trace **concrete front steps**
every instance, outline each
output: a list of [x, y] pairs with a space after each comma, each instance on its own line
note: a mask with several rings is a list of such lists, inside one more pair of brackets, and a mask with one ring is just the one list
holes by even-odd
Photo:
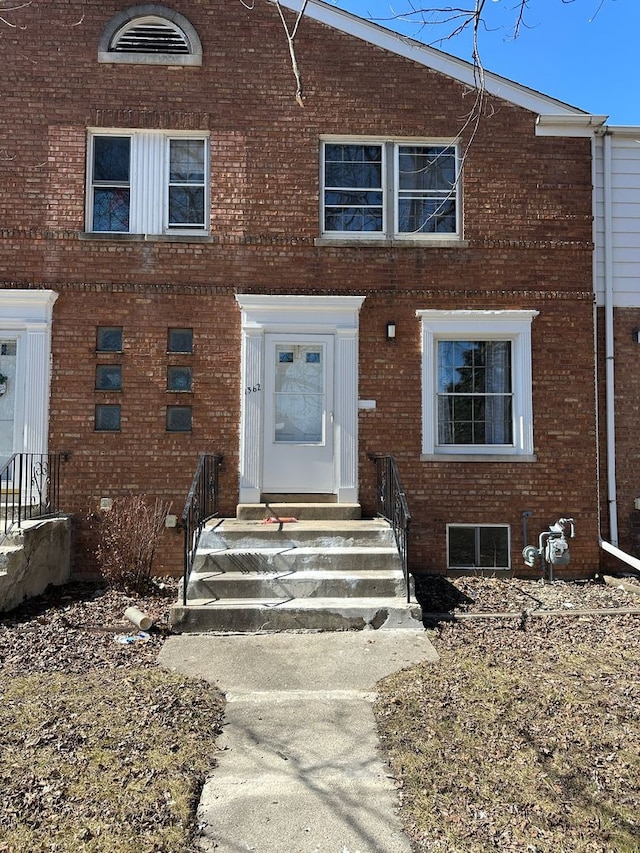
[[171, 627], [178, 632], [241, 632], [303, 630], [351, 630], [373, 628], [422, 630], [421, 613], [412, 593], [412, 603], [408, 605], [401, 562], [390, 525], [381, 519], [359, 519], [359, 505], [290, 504], [239, 506], [237, 519], [212, 520], [204, 529], [187, 589], [187, 607], [179, 603], [171, 608]]

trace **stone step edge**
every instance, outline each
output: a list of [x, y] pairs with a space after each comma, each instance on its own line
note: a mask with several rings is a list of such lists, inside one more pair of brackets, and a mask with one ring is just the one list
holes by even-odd
[[292, 500], [286, 502], [239, 504], [236, 508], [236, 518], [243, 520], [259, 520], [265, 517], [279, 517], [304, 516], [307, 520], [314, 517], [320, 520], [359, 520], [361, 516], [361, 504], [354, 503], [306, 502]]
[[197, 555], [212, 556], [305, 556], [326, 555], [336, 556], [351, 555], [355, 556], [376, 554], [387, 555], [399, 555], [396, 545], [374, 545], [370, 546], [322, 546], [258, 547], [224, 548], [198, 547]]
[[255, 519], [229, 518], [215, 518], [205, 522], [204, 531], [215, 531], [219, 529], [223, 532], [249, 531], [276, 532], [291, 532], [297, 530], [323, 530], [333, 533], [342, 531], [368, 531], [392, 530], [391, 525], [386, 520], [377, 518], [357, 519], [299, 519], [294, 522], [288, 521], [282, 521], [282, 531], [279, 531], [280, 522], [276, 521], [271, 522]]
[[231, 571], [193, 570], [189, 578], [189, 583], [222, 580], [254, 581], [258, 579], [267, 579], [276, 580], [280, 578], [286, 579], [337, 580], [355, 581], [360, 580], [381, 580], [403, 578], [404, 574], [401, 569], [389, 569], [333, 570], [324, 568], [317, 570], [309, 569], [285, 571], [280, 570], [268, 571]]
[[[191, 610], [197, 609], [208, 610], [248, 610], [252, 609], [271, 610], [283, 610], [296, 609], [313, 611], [334, 610], [366, 610], [383, 607], [404, 609], [420, 607], [416, 602], [407, 602], [405, 597], [394, 597], [383, 596], [373, 597], [348, 599], [342, 598], [319, 598], [265, 599], [224, 599], [218, 600], [209, 598], [188, 600], [186, 609]], [[185, 608], [181, 602], [171, 606], [178, 609]]]

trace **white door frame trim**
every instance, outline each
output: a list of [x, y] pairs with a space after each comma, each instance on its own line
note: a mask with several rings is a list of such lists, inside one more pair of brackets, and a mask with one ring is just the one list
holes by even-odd
[[18, 406], [14, 439], [14, 447], [18, 447], [22, 452], [47, 453], [48, 443], [50, 381], [51, 375], [51, 332], [53, 305], [59, 294], [51, 290], [1, 289], [0, 294], [0, 327], [2, 331], [16, 336], [19, 342], [16, 383], [16, 405]]
[[358, 361], [358, 319], [364, 297], [346, 296], [310, 296], [237, 294], [236, 299], [241, 310], [242, 326], [240, 452], [240, 503], [258, 503], [262, 492], [263, 404], [261, 391], [264, 387], [265, 337], [266, 333], [329, 334], [335, 337], [334, 360], [334, 459], [337, 502], [356, 502], [358, 498], [358, 443], [357, 439]]

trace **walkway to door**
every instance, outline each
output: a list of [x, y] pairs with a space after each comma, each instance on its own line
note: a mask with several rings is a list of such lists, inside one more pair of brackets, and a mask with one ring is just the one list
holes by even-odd
[[426, 633], [405, 631], [361, 631], [334, 633], [286, 633], [239, 636], [169, 636], [159, 656], [160, 666], [218, 684], [227, 698], [225, 737], [215, 758], [219, 762], [204, 787], [197, 821], [201, 828], [200, 849], [205, 853], [236, 853], [241, 850], [254, 850], [260, 853], [345, 853], [410, 853], [411, 845], [401, 828], [397, 813], [397, 792], [380, 754], [372, 706], [376, 681], [391, 673], [423, 660], [439, 659]]

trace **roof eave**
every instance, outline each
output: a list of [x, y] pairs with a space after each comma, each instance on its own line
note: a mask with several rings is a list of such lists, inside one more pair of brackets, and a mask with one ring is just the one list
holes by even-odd
[[[304, 14], [309, 18], [385, 50], [408, 59], [445, 75], [471, 88], [477, 88], [477, 70], [473, 64], [362, 18], [318, 0], [308, 0]], [[537, 114], [554, 114], [560, 116], [582, 116], [589, 115], [580, 109], [485, 70], [483, 74], [484, 89], [488, 93]], [[305, 0], [279, 0], [282, 6], [298, 12], [303, 6]]]

